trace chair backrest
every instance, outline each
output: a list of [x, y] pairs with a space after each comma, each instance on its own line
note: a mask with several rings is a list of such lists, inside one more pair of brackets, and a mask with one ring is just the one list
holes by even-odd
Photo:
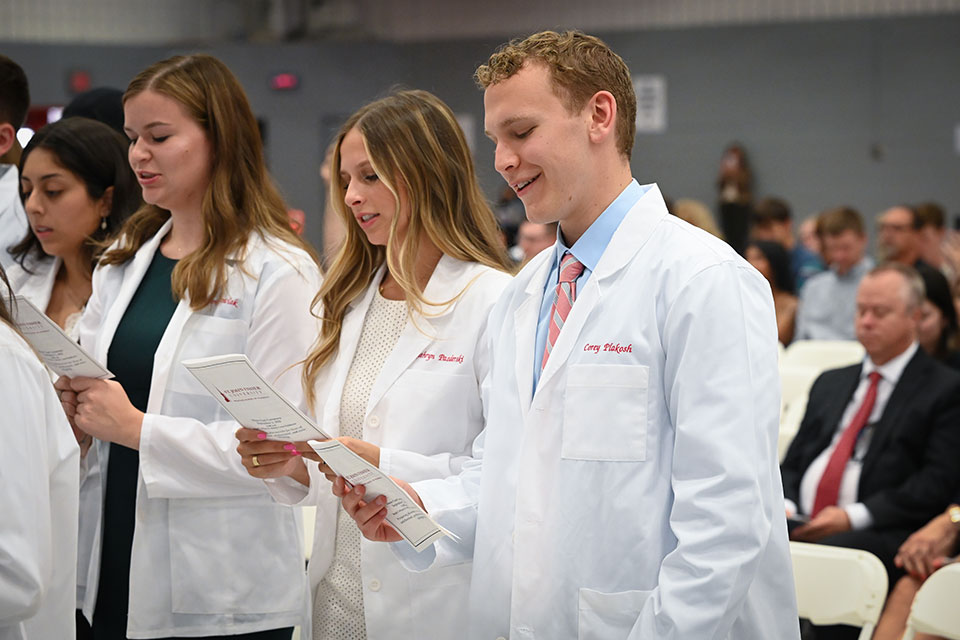
[[798, 431], [806, 410], [807, 402], [807, 396], [803, 395], [795, 399], [781, 414], [780, 426], [778, 436], [778, 448], [779, 460], [782, 462], [791, 443]]
[[826, 370], [858, 363], [862, 361], [865, 351], [862, 345], [856, 341], [814, 340], [803, 340], [792, 343], [785, 351], [779, 361], [779, 369], [781, 381], [781, 408], [784, 412], [797, 398], [805, 397], [816, 378]]
[[793, 367], [811, 367], [820, 371], [855, 364], [862, 360], [865, 352], [863, 347], [857, 340], [800, 340], [792, 343], [786, 348], [782, 361], [782, 366]]
[[862, 627], [860, 640], [866, 640], [871, 637], [886, 598], [888, 583], [886, 571], [881, 561], [873, 554], [860, 550], [797, 542], [790, 543], [800, 618], [808, 619], [815, 624], [846, 624]]
[[956, 640], [960, 640], [960, 607], [958, 607], [957, 597], [960, 592], [960, 564], [951, 564], [933, 573], [921, 586], [914, 599], [907, 625], [907, 633], [903, 639], [913, 638], [914, 633], [919, 632], [931, 634]]

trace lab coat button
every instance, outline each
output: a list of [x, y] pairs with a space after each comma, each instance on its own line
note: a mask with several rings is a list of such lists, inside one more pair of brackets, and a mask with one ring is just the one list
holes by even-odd
[[381, 582], [377, 579], [372, 579], [369, 584], [369, 586], [370, 590], [376, 592], [380, 590], [381, 586]]
[[367, 423], [369, 427], [373, 428], [377, 428], [380, 424], [380, 420], [378, 416], [373, 415], [368, 418]]
[[501, 636], [496, 639], [497, 640], [506, 640], [506, 638], [502, 636]]

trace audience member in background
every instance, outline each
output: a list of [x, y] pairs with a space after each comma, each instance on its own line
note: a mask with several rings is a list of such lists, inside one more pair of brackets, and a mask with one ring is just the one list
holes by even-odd
[[822, 241], [822, 235], [819, 215], [814, 215], [805, 219], [798, 227], [798, 234], [801, 245], [813, 254], [819, 257], [826, 265], [828, 261], [825, 257]]
[[92, 89], [76, 96], [64, 109], [62, 115], [63, 119], [78, 117], [89, 118], [106, 124], [122, 135], [124, 135], [123, 92], [118, 89], [105, 87]]
[[248, 476], [236, 454], [234, 432], [239, 427], [179, 362], [188, 359], [242, 352], [287, 398], [306, 409], [297, 366], [316, 338], [317, 323], [310, 313], [310, 301], [320, 284], [319, 270], [309, 250], [290, 228], [285, 206], [266, 171], [257, 124], [242, 88], [224, 64], [209, 55], [178, 56], [150, 66], [131, 81], [124, 98], [125, 130], [131, 140], [128, 157], [148, 203], [126, 221], [118, 240], [102, 256], [93, 276], [93, 293], [79, 325], [80, 343], [117, 376], [113, 381], [62, 377], [57, 383], [66, 412], [80, 431], [98, 438], [85, 463], [98, 469], [102, 510], [81, 513], [81, 532], [90, 517], [102, 524], [79, 556], [91, 559], [80, 571], [78, 594], [95, 638], [242, 637], [260, 640], [289, 640], [294, 625], [306, 624], [307, 588], [297, 515], [272, 501], [263, 483]]
[[789, 256], [783, 246], [776, 242], [754, 240], [748, 243], [745, 257], [768, 281], [772, 291], [777, 321], [779, 342], [787, 346], [793, 339], [798, 301], [791, 276]]
[[[942, 511], [951, 501], [960, 478], [960, 374], [942, 365], [918, 347], [917, 336], [923, 298], [923, 282], [912, 268], [893, 263], [875, 268], [862, 279], [857, 295], [856, 333], [867, 353], [863, 363], [822, 373], [810, 390], [806, 413], [781, 466], [788, 517], [799, 514], [811, 517], [809, 522], [793, 530], [791, 539], [868, 550], [882, 559], [892, 584], [903, 574], [893, 561], [899, 548], [911, 533]], [[818, 633], [818, 637], [846, 637], [846, 631], [835, 629]]]
[[14, 640], [73, 640], [75, 632], [79, 450], [45, 368], [11, 323], [7, 278], [0, 266], [0, 404], [3, 414], [0, 424], [0, 519], [0, 638]]
[[321, 255], [322, 264], [324, 268], [329, 268], [343, 244], [345, 235], [345, 228], [344, 223], [333, 204], [334, 199], [331, 195], [331, 189], [335, 188], [331, 180], [331, 170], [336, 143], [332, 142], [327, 148], [319, 172], [324, 188], [322, 221], [323, 243]]
[[17, 132], [25, 120], [30, 102], [29, 90], [27, 79], [21, 67], [11, 59], [0, 54], [0, 155], [11, 164], [0, 164], [0, 267], [7, 268], [15, 262], [7, 249], [22, 239], [28, 228], [27, 221], [19, 195], [19, 178], [16, 163], [19, 159], [19, 155], [11, 152], [18, 151], [20, 147], [17, 138]]
[[[488, 312], [510, 280], [506, 272], [511, 266], [499, 244], [496, 221], [476, 182], [470, 150], [451, 110], [434, 95], [421, 91], [403, 91], [367, 105], [350, 117], [338, 135], [332, 168], [339, 198], [334, 205], [347, 233], [344, 248], [330, 268], [316, 302], [324, 324], [318, 344], [307, 360], [304, 384], [326, 433], [341, 437], [364, 458], [393, 476], [420, 480], [455, 475], [471, 457], [471, 445], [483, 427], [482, 385], [490, 363], [481, 346], [487, 339]], [[283, 502], [318, 506], [316, 532], [309, 568], [314, 596], [313, 639], [322, 640], [409, 638], [462, 639], [471, 566], [468, 562], [419, 575], [406, 571], [388, 547], [364, 540], [346, 512], [340, 509], [323, 474], [331, 470], [291, 455], [292, 444], [261, 439], [257, 430], [241, 429], [238, 449], [251, 475], [269, 480], [270, 491]], [[301, 443], [302, 452], [315, 457], [308, 445]], [[411, 613], [396, 616], [399, 607]]]
[[944, 251], [944, 244], [946, 237], [946, 215], [942, 206], [935, 202], [926, 202], [915, 205], [914, 209], [920, 226], [920, 259], [931, 266], [942, 271], [949, 279], [956, 275], [953, 265], [948, 261]]
[[127, 159], [128, 140], [104, 124], [89, 119], [77, 117], [58, 121], [43, 127], [30, 139], [20, 159], [20, 193], [30, 224], [27, 234], [10, 250], [17, 260], [8, 273], [14, 291], [26, 297], [74, 338], [74, 328], [91, 294], [91, 278], [95, 259], [104, 243], [141, 204], [141, 190]]
[[918, 337], [920, 345], [928, 354], [955, 369], [960, 369], [960, 335], [958, 335], [958, 319], [952, 293], [948, 281], [942, 272], [928, 265], [919, 265], [917, 270], [923, 280], [926, 295], [921, 310], [921, 317], [918, 329]]
[[718, 192], [718, 202], [721, 226], [725, 238], [738, 254], [743, 254], [748, 237], [753, 200], [752, 187], [752, 173], [745, 149], [736, 142], [726, 147], [721, 160], [721, 165], [716, 184]]
[[[920, 587], [927, 577], [946, 563], [951, 556], [956, 556], [960, 550], [960, 496], [948, 508], [910, 536], [901, 546], [895, 559], [896, 566], [903, 568], [908, 574], [899, 580], [889, 595], [872, 640], [901, 640], [914, 598]], [[914, 640], [939, 640], [935, 636], [917, 633]]]
[[922, 245], [921, 230], [921, 222], [914, 209], [906, 205], [900, 205], [884, 211], [878, 218], [878, 254], [881, 261], [890, 261], [914, 267], [922, 262], [921, 255]]
[[517, 248], [520, 253], [516, 256], [510, 255], [522, 265], [524, 265], [540, 252], [556, 243], [558, 226], [555, 222], [542, 224], [524, 220], [520, 225], [517, 232]]
[[768, 197], [757, 203], [753, 211], [753, 226], [750, 233], [753, 239], [780, 243], [788, 251], [791, 273], [794, 280], [794, 290], [800, 291], [807, 280], [812, 276], [824, 270], [824, 265], [821, 258], [796, 242], [792, 229], [792, 213], [787, 203], [780, 198]]
[[825, 255], [829, 264], [829, 270], [813, 275], [800, 291], [795, 340], [855, 340], [854, 322], [856, 311], [856, 295], [861, 279], [874, 265], [872, 259], [866, 256], [867, 238], [862, 217], [857, 211], [849, 207], [839, 207], [824, 212], [817, 217]]
[[501, 193], [493, 210], [494, 214], [504, 238], [505, 246], [509, 247], [517, 244], [517, 234], [521, 223], [527, 219], [525, 213], [523, 205], [512, 188], [506, 187]]
[[697, 200], [688, 198], [679, 198], [669, 206], [670, 213], [687, 222], [695, 226], [704, 230], [718, 238], [725, 239], [709, 209], [701, 202]]

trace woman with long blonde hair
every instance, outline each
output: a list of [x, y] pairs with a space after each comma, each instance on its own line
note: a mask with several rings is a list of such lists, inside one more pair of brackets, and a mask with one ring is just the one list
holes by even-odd
[[171, 637], [290, 638], [294, 626], [305, 622], [307, 588], [300, 545], [300, 530], [293, 510], [274, 503], [263, 485], [246, 475], [234, 450], [233, 432], [239, 427], [181, 364], [181, 360], [241, 352], [294, 402], [305, 404], [298, 365], [316, 337], [317, 325], [309, 304], [321, 281], [314, 255], [288, 227], [286, 209], [265, 168], [258, 127], [242, 88], [224, 63], [208, 55], [190, 55], [158, 62], [134, 77], [124, 96], [125, 130], [130, 140], [129, 159], [147, 204], [126, 222], [116, 243], [103, 255], [93, 277], [93, 292], [79, 326], [81, 344], [117, 376], [113, 381], [64, 377], [56, 382], [67, 413], [79, 431], [95, 438], [84, 467], [98, 471], [103, 497], [99, 512], [80, 515], [100, 521], [92, 540], [82, 540], [79, 595], [94, 638]]
[[[480, 345], [485, 341], [487, 313], [509, 280], [510, 264], [498, 237], [495, 219], [477, 184], [469, 148], [450, 108], [425, 91], [401, 91], [362, 107], [339, 130], [331, 174], [339, 187], [333, 203], [347, 227], [344, 241], [313, 304], [323, 326], [304, 367], [303, 384], [322, 428], [387, 473], [414, 480], [454, 476], [471, 456], [472, 442], [484, 426], [481, 386], [490, 364]], [[273, 495], [286, 504], [317, 504], [316, 536], [310, 562], [314, 638], [461, 638], [471, 566], [463, 565], [419, 575], [405, 570], [387, 547], [367, 543], [323, 481], [330, 468], [304, 460], [305, 445], [261, 440], [260, 431], [239, 430], [239, 450], [251, 476], [267, 479]]]

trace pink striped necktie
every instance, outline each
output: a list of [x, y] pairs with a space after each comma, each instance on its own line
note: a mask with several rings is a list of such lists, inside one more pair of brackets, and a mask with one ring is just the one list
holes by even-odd
[[556, 287], [554, 299], [549, 318], [550, 320], [546, 345], [542, 360], [542, 369], [545, 367], [554, 345], [576, 298], [576, 281], [584, 270], [584, 265], [568, 251], [563, 254], [561, 260], [558, 283]]

